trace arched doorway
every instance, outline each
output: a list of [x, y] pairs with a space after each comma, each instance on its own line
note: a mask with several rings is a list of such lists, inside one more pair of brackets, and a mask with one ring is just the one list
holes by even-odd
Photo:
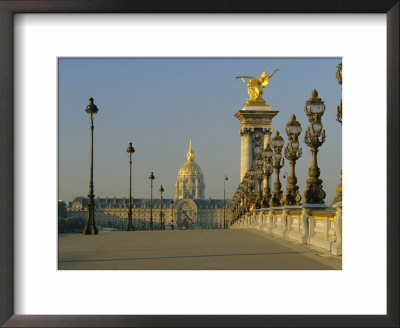
[[194, 201], [190, 199], [184, 199], [182, 200], [177, 200], [176, 202], [177, 218], [177, 225], [178, 229], [182, 230], [197, 229], [197, 207]]

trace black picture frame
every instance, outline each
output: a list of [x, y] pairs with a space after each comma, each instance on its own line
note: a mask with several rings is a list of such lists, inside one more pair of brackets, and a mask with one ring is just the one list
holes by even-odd
[[[399, 38], [399, 0], [278, 0], [266, 1], [244, 0], [205, 0], [201, 1], [167, 0], [140, 1], [132, 0], [93, 0], [89, 1], [55, 0], [22, 1], [18, 0], [0, 0], [0, 174], [0, 206], [1, 210], [0, 225], [0, 324], [6, 327], [150, 327], [166, 326], [185, 327], [211, 326], [216, 327], [337, 327], [399, 327], [399, 185]], [[292, 315], [288, 316], [272, 315], [243, 315], [235, 316], [213, 315], [168, 315], [119, 315], [115, 316], [83, 315], [14, 315], [13, 304], [13, 234], [19, 233], [13, 229], [13, 208], [19, 205], [14, 194], [13, 181], [14, 169], [13, 154], [19, 150], [13, 147], [13, 126], [18, 123], [13, 121], [13, 18], [15, 13], [385, 13], [387, 17], [387, 315], [345, 315]]]

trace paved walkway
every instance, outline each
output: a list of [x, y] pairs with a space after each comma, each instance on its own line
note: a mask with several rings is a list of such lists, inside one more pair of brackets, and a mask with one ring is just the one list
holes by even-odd
[[109, 269], [114, 270], [118, 269], [193, 270], [318, 270], [324, 270], [341, 269], [341, 257], [328, 256], [327, 252], [314, 247], [298, 245], [263, 232], [248, 230], [195, 230], [115, 232], [101, 232], [96, 236], [86, 236], [78, 234], [64, 235], [59, 235], [59, 269], [65, 270]]

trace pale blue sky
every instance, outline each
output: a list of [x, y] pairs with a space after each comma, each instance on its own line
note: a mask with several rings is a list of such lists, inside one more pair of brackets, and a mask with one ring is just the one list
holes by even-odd
[[[228, 198], [232, 196], [239, 182], [240, 168], [240, 137], [238, 133], [240, 123], [233, 115], [245, 105], [247, 87], [234, 77], [240, 75], [259, 76], [262, 71], [269, 73], [274, 69], [279, 68], [264, 91], [264, 98], [273, 110], [280, 111], [272, 123], [275, 130], [279, 130], [286, 143], [287, 139], [284, 129], [292, 114], [296, 115], [303, 128], [300, 140], [304, 156], [297, 161], [296, 172], [301, 195], [304, 191], [311, 161], [310, 149], [303, 143], [304, 131], [308, 125], [303, 106], [314, 88], [325, 102], [326, 110], [322, 118], [327, 138], [317, 156], [326, 195], [325, 203], [330, 204], [340, 179], [341, 159], [341, 126], [336, 120], [336, 109], [341, 97], [341, 88], [334, 77], [340, 58], [308, 59], [239, 59], [235, 58], [225, 59], [189, 59], [177, 58], [173, 59], [107, 58], [91, 59], [61, 58], [59, 64], [59, 198], [70, 202], [74, 196], [84, 196], [88, 195], [90, 158], [90, 121], [85, 111], [89, 98], [93, 97], [99, 110], [94, 123], [94, 190], [96, 197], [129, 197], [129, 157], [125, 150], [131, 141], [136, 151], [133, 157], [133, 198], [148, 198], [150, 194], [149, 173], [154, 171], [154, 197], [159, 197], [158, 189], [162, 183], [166, 199], [174, 197], [174, 185], [178, 169], [185, 161], [190, 136], [192, 138], [195, 160], [203, 170], [206, 187], [206, 198], [223, 198], [223, 182], [225, 174], [230, 178], [226, 185], [226, 194]], [[287, 162], [280, 175], [284, 192], [287, 181], [281, 177], [284, 172], [290, 172]]]

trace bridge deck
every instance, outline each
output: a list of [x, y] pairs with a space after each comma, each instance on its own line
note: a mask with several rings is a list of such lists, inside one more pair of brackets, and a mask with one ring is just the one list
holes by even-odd
[[113, 269], [121, 269], [192, 270], [254, 270], [324, 270], [341, 269], [342, 262], [341, 257], [332, 257], [322, 250], [308, 246], [298, 245], [261, 232], [249, 230], [224, 230], [183, 230], [119, 232], [100, 232], [98, 236], [86, 236], [78, 234], [64, 235], [59, 235], [59, 269]]

